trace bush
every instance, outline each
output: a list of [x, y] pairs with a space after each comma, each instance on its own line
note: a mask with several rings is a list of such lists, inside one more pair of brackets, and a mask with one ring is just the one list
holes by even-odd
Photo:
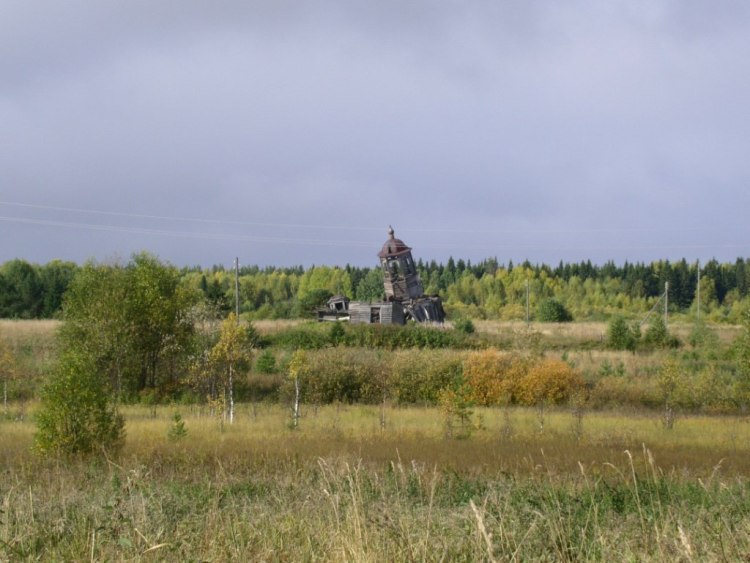
[[389, 365], [390, 375], [389, 388], [394, 399], [400, 404], [415, 403], [436, 404], [441, 390], [450, 387], [454, 387], [460, 384], [463, 368], [463, 359], [461, 355], [451, 350], [446, 351], [401, 351], [391, 354]]
[[462, 318], [454, 321], [453, 325], [455, 330], [461, 333], [466, 334], [473, 334], [475, 331], [475, 327], [471, 319], [466, 318]]
[[329, 339], [331, 343], [335, 346], [339, 345], [345, 338], [346, 332], [344, 327], [341, 322], [333, 322], [329, 330]]
[[580, 373], [565, 362], [560, 360], [540, 360], [532, 366], [520, 382], [518, 390], [518, 399], [521, 404], [532, 405], [542, 403], [557, 404], [569, 399], [573, 392], [582, 387], [584, 382]]
[[100, 376], [93, 363], [88, 357], [68, 353], [63, 357], [56, 371], [42, 393], [42, 403], [37, 418], [37, 433], [35, 437], [36, 448], [45, 455], [60, 453], [66, 455], [89, 454], [101, 448], [113, 452], [118, 451], [124, 442], [124, 420], [110, 402], [111, 393], [105, 380]]
[[271, 346], [278, 346], [289, 350], [306, 349], [304, 350], [319, 349], [324, 347], [330, 344], [329, 334], [324, 331], [326, 327], [320, 323], [307, 323], [293, 328], [275, 333], [268, 336], [268, 341]]
[[479, 405], [486, 406], [502, 404], [506, 404], [512, 401], [515, 389], [527, 368], [527, 362], [519, 357], [512, 354], [500, 352], [492, 349], [469, 353], [464, 362], [463, 371], [464, 377], [472, 393], [472, 399]]
[[541, 302], [537, 310], [537, 320], [541, 322], [569, 322], [573, 320], [573, 318], [571, 314], [563, 304], [554, 298], [550, 298]]

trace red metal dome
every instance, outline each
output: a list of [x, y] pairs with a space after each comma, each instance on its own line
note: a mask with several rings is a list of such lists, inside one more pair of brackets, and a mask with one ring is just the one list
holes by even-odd
[[406, 245], [403, 241], [395, 237], [393, 228], [389, 225], [388, 235], [389, 233], [389, 239], [384, 244], [381, 250], [377, 255], [381, 258], [386, 258], [392, 256], [396, 256], [411, 251], [411, 248]]

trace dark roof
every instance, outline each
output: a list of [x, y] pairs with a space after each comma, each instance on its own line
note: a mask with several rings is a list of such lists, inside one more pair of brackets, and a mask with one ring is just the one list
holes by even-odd
[[406, 245], [403, 241], [395, 237], [393, 228], [389, 226], [388, 235], [389, 233], [389, 239], [384, 244], [381, 250], [377, 255], [381, 258], [385, 258], [391, 256], [396, 256], [411, 251], [411, 248]]

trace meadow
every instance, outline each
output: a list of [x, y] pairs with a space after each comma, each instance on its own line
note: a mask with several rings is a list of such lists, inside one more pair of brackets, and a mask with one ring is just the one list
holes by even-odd
[[[474, 409], [471, 432], [461, 439], [446, 438], [443, 416], [437, 408], [387, 408], [383, 430], [378, 407], [336, 405], [305, 408], [298, 431], [288, 429], [288, 410], [276, 404], [242, 405], [232, 426], [199, 406], [125, 407], [128, 441], [118, 457], [104, 456], [91, 459], [50, 459], [37, 456], [32, 449], [34, 427], [31, 419], [0, 421], [0, 557], [4, 560], [324, 560], [328, 561], [441, 560], [740, 560], [750, 553], [750, 424], [740, 417], [684, 417], [668, 431], [655, 416], [602, 412], [577, 414], [565, 409], [549, 409], [542, 429], [535, 408]], [[174, 437], [175, 413], [181, 414], [182, 437]]]
[[[239, 403], [233, 425], [211, 410], [211, 405], [182, 401], [122, 406], [127, 434], [123, 449], [117, 455], [103, 451], [92, 457], [42, 457], [33, 451], [37, 387], [55, 361], [55, 322], [0, 321], [0, 327], [31, 383], [16, 385], [7, 415], [0, 417], [0, 561], [36, 560], [145, 561], [515, 561], [542, 560], [737, 561], [750, 557], [750, 421], [740, 410], [702, 412], [701, 407], [680, 408], [668, 428], [660, 403], [649, 409], [640, 399], [627, 403], [615, 393], [653, 388], [659, 367], [671, 354], [693, 354], [688, 345], [679, 351], [630, 352], [607, 350], [599, 345], [606, 324], [536, 325], [534, 333], [545, 356], [565, 359], [585, 373], [592, 393], [586, 402], [543, 406], [471, 406], [464, 420], [449, 419], [441, 407], [428, 404], [400, 404], [393, 396], [382, 404], [304, 403], [297, 430], [290, 428], [290, 410], [281, 393]], [[394, 373], [430, 358], [448, 365], [472, 350], [403, 350], [392, 351]], [[517, 348], [526, 328], [515, 323], [477, 323], [479, 338]], [[289, 331], [306, 330], [304, 323], [266, 321], [255, 328], [272, 343]], [[366, 366], [387, 356], [376, 350], [343, 348], [337, 352], [353, 365]], [[719, 348], [727, 348], [740, 330], [728, 326], [717, 329]], [[310, 364], [324, 366], [337, 349], [310, 350]], [[284, 375], [252, 373], [249, 380], [280, 381]], [[270, 347], [282, 367], [287, 351]], [[673, 327], [686, 340], [690, 327]]]

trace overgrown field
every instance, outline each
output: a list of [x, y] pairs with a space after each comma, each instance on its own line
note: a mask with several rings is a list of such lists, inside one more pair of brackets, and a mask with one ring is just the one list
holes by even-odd
[[0, 560], [308, 560], [375, 561], [398, 560], [742, 560], [750, 553], [750, 424], [743, 418], [684, 417], [668, 432], [657, 417], [601, 413], [575, 414], [566, 409], [547, 411], [542, 429], [536, 408], [474, 409], [471, 431], [462, 439], [446, 439], [444, 414], [433, 408], [386, 408], [384, 430], [379, 407], [349, 406], [305, 407], [298, 431], [287, 428], [288, 411], [279, 405], [241, 405], [234, 424], [223, 423], [205, 407], [127, 407], [127, 444], [118, 457], [83, 460], [43, 459], [32, 453], [32, 421], [0, 421]]
[[[537, 324], [476, 322], [476, 333], [417, 327], [388, 330], [280, 321], [257, 323], [249, 361], [234, 372], [235, 422], [228, 422], [226, 401], [207, 399], [207, 383], [225, 385], [218, 373], [195, 380], [189, 360], [147, 392], [122, 397], [126, 439], [118, 454], [101, 450], [87, 457], [38, 455], [33, 445], [40, 387], [55, 371], [60, 353], [56, 322], [1, 321], [0, 332], [15, 361], [8, 387], [10, 403], [0, 417], [0, 560], [156, 560], [179, 561], [269, 560], [376, 561], [637, 560], [682, 561], [741, 560], [750, 557], [750, 423], [744, 410], [747, 404], [744, 327], [709, 327], [698, 339], [692, 326], [669, 325], [679, 347], [638, 346], [634, 351], [610, 349], [607, 324]], [[292, 371], [298, 378], [302, 407], [294, 430]], [[215, 327], [203, 326], [195, 336], [200, 339], [215, 333]]]

